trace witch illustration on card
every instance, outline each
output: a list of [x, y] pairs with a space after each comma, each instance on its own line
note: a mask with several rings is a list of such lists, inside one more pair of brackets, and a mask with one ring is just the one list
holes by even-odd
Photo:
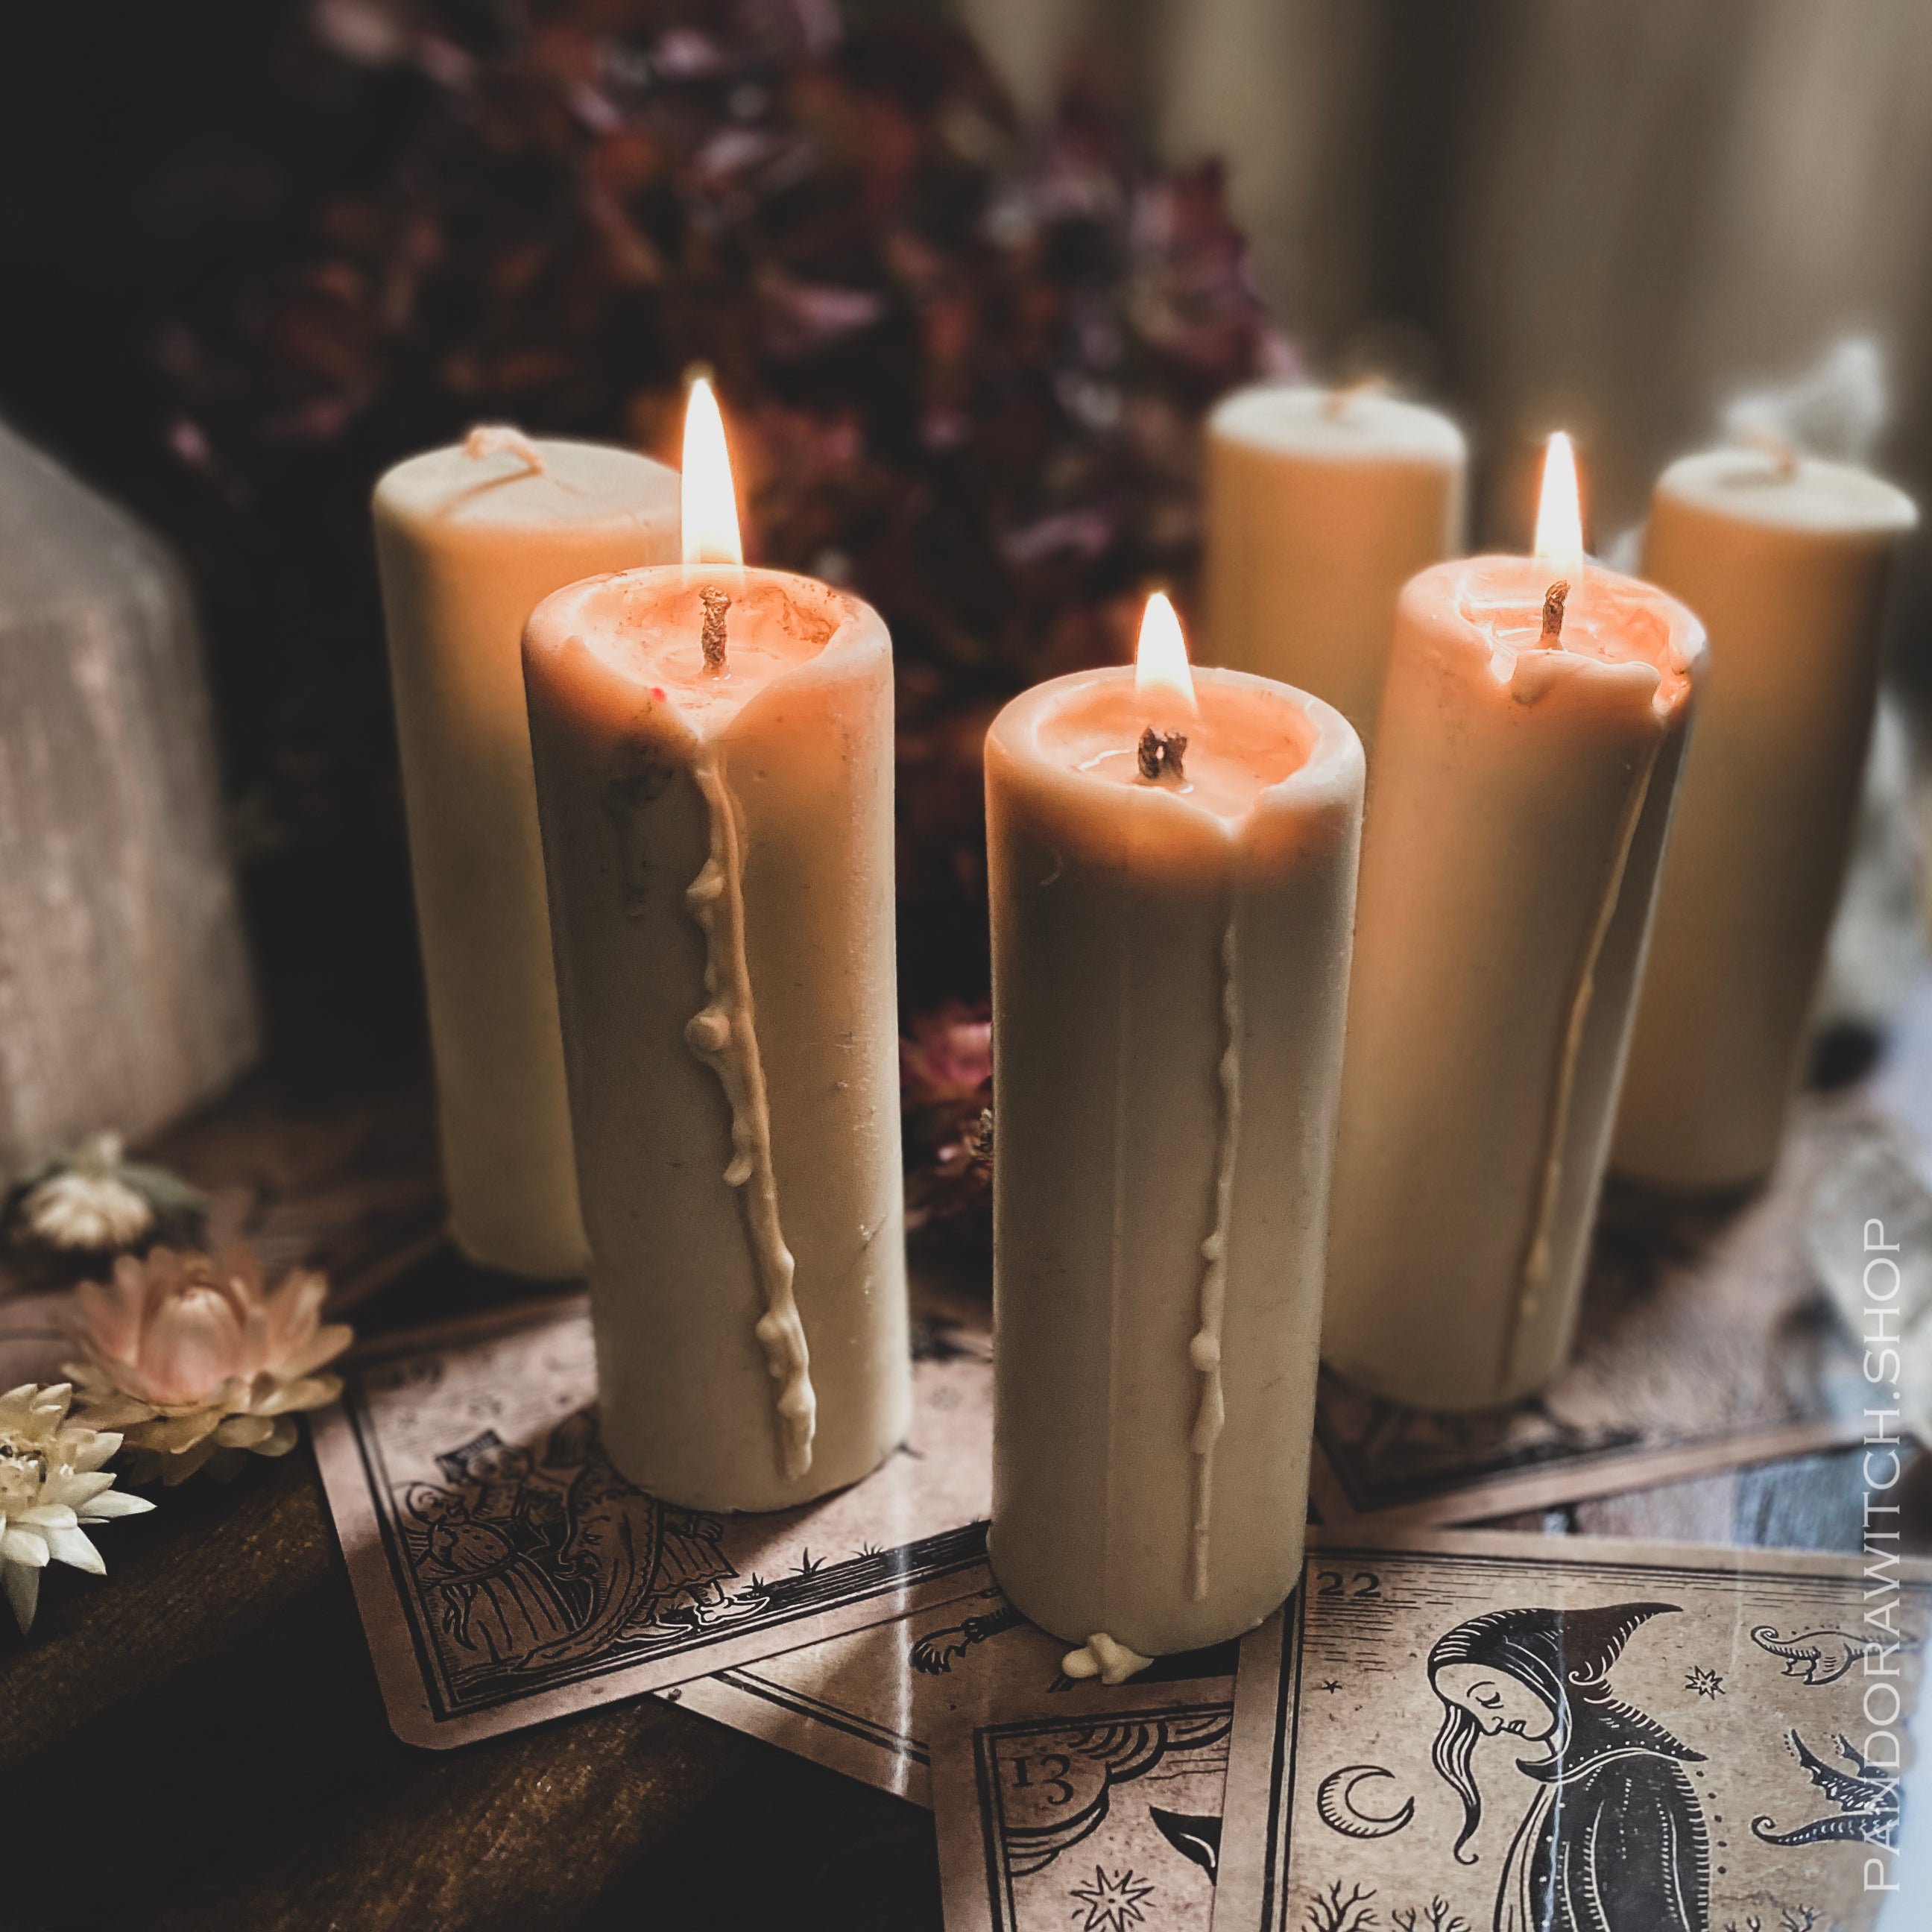
[[1515, 1768], [1529, 1784], [1528, 1803], [1508, 1852], [1496, 1906], [1495, 1932], [1706, 1932], [1709, 1905], [1707, 1838], [1700, 1805], [1685, 1766], [1702, 1760], [1652, 1718], [1614, 1695], [1607, 1675], [1634, 1633], [1652, 1618], [1679, 1609], [1667, 1603], [1640, 1602], [1568, 1612], [1527, 1607], [1486, 1613], [1456, 1626], [1436, 1644], [1428, 1662], [1432, 1687], [1444, 1708], [1432, 1761], [1463, 1804], [1465, 1825], [1455, 1849], [1459, 1862], [1475, 1862], [1466, 1848], [1482, 1822], [1485, 1798], [1473, 1767], [1478, 1741], [1500, 1735], [1522, 1741]]

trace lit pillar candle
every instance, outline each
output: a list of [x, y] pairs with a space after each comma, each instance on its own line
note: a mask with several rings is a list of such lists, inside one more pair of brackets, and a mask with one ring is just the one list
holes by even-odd
[[1205, 596], [1207, 650], [1214, 662], [1277, 679], [1309, 691], [1337, 706], [1371, 745], [1398, 594], [1411, 575], [1462, 548], [1466, 456], [1461, 431], [1443, 415], [1365, 386], [1340, 390], [1272, 385], [1243, 389], [1222, 400], [1208, 422]]
[[572, 1162], [520, 654], [524, 620], [548, 592], [590, 574], [671, 560], [676, 555], [676, 475], [665, 466], [614, 447], [526, 439], [512, 430], [482, 429], [463, 445], [418, 455], [392, 469], [377, 484], [374, 506], [436, 1086], [441, 1156], [454, 1240], [476, 1262], [530, 1276], [565, 1276], [580, 1272], [585, 1252]]
[[525, 670], [598, 1364], [602, 1436], [619, 1469], [656, 1495], [689, 1508], [759, 1510], [799, 1504], [863, 1476], [903, 1440], [910, 1400], [903, 1244], [893, 927], [892, 685], [890, 638], [875, 612], [819, 582], [742, 566], [723, 434], [707, 386], [697, 385], [686, 430], [682, 563], [576, 584], [544, 600], [526, 628]]
[[1731, 1188], [1762, 1178], [1774, 1163], [1802, 1062], [1806, 1025], [1845, 868], [1876, 700], [1885, 590], [1900, 538], [1917, 522], [1911, 500], [1869, 472], [1840, 464], [1729, 449], [1687, 458], [1670, 467], [1655, 489], [1644, 550], [1643, 574], [1689, 602], [1709, 627], [1713, 656], [1665, 874], [1611, 1158], [1617, 1171], [1674, 1192]]
[[1433, 566], [1406, 586], [1398, 609], [1365, 837], [1334, 1203], [1324, 1355], [1344, 1376], [1376, 1394], [1426, 1408], [1472, 1410], [1512, 1400], [1549, 1382], [1568, 1357], [1647, 928], [1704, 647], [1698, 620], [1661, 591], [1584, 560], [1568, 440], [1552, 438], [1535, 559], [1491, 555]]
[[1226, 1639], [1264, 1618], [1292, 1588], [1300, 1562], [1320, 1316], [1322, 1258], [1364, 777], [1359, 739], [1337, 711], [1303, 692], [1234, 671], [1190, 670], [1171, 606], [1157, 598], [1143, 628], [1139, 666], [1063, 676], [1022, 694], [995, 719], [986, 744], [994, 1045], [996, 1424], [991, 1562], [1011, 1600], [1045, 1629], [1076, 1643], [1100, 1635], [1145, 1657]]

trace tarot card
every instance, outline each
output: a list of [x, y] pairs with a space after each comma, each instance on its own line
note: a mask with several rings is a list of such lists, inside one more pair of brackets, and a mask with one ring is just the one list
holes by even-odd
[[1842, 1557], [1593, 1540], [1418, 1533], [1372, 1546], [1331, 1531], [1313, 1540], [1301, 1587], [1283, 1613], [1243, 1642], [1215, 1928], [1222, 1932], [1859, 1932], [1932, 1923], [1932, 1837], [1913, 1816], [1925, 1780], [1913, 1767], [1932, 1570], [1883, 1554]]
[[578, 1298], [503, 1312], [438, 1330], [372, 1341], [350, 1360], [343, 1402], [316, 1424], [315, 1450], [392, 1726], [405, 1742], [445, 1747], [738, 1665], [957, 1595], [958, 1576], [982, 1562], [990, 1461], [990, 1349], [984, 1304], [927, 1284], [914, 1297], [914, 1418], [908, 1442], [878, 1472], [853, 1487], [800, 1509], [765, 1516], [692, 1512], [662, 1504], [620, 1476], [598, 1446], [595, 1418], [595, 1372], [587, 1304]]
[[955, 1721], [941, 1727], [934, 1751], [932, 1780], [947, 1932], [1208, 1932], [1213, 1916], [1233, 1707], [1224, 1693], [1203, 1684], [1162, 1688], [1136, 1680], [1106, 1691], [1082, 1690], [1050, 1713]]
[[1372, 1518], [1379, 1526], [1466, 1523], [1655, 1485], [1858, 1441], [1866, 1394], [1858, 1343], [1834, 1316], [1808, 1256], [1804, 1230], [1819, 1180], [1885, 1131], [1861, 1098], [1805, 1102], [1773, 1186], [1735, 1213], [1612, 1201], [1598, 1237], [1576, 1354], [1571, 1366], [1549, 1390], [1509, 1410], [1474, 1415], [1429, 1415], [1360, 1393], [1324, 1370], [1319, 1391], [1311, 1490], [1319, 1519], [1331, 1525]]
[[[1069, 1646], [1040, 1631], [1008, 1604], [982, 1565], [958, 1574], [958, 1595], [916, 1612], [664, 1690], [657, 1695], [914, 1802], [930, 1806], [930, 1741], [943, 1726], [998, 1713], [1052, 1714], [1081, 1690], [1060, 1669]], [[1135, 1682], [1144, 1693], [1154, 1685], [1186, 1682], [1202, 1697], [1220, 1702], [1230, 1697], [1237, 1646], [1232, 1642], [1213, 1649], [1162, 1658]]]

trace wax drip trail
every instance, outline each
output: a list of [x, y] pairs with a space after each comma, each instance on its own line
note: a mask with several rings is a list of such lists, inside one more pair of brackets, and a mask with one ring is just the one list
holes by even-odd
[[1214, 1186], [1215, 1218], [1213, 1231], [1201, 1244], [1204, 1264], [1199, 1293], [1198, 1327], [1188, 1347], [1190, 1364], [1200, 1379], [1200, 1398], [1191, 1438], [1195, 1473], [1190, 1588], [1194, 1600], [1204, 1600], [1209, 1592], [1209, 1547], [1215, 1447], [1226, 1423], [1221, 1363], [1228, 1238], [1241, 1117], [1240, 1042], [1242, 1022], [1237, 926], [1232, 914], [1222, 944], [1222, 986], [1221, 1006], [1226, 1042], [1219, 1064], [1221, 1120]]
[[1600, 957], [1618, 902], [1629, 857], [1663, 742], [1660, 730], [1653, 740], [1631, 787], [1597, 915], [1580, 962], [1546, 1128], [1545, 1154], [1539, 1189], [1520, 1276], [1515, 1318], [1504, 1341], [1504, 1393], [1506, 1396], [1520, 1371], [1522, 1349], [1541, 1301], [1552, 1256], [1552, 1233], [1560, 1194], [1567, 1124]]
[[687, 905], [706, 936], [706, 1006], [686, 1024], [686, 1044], [718, 1076], [730, 1108], [733, 1156], [723, 1178], [740, 1190], [753, 1257], [764, 1292], [766, 1310], [754, 1328], [775, 1384], [784, 1474], [796, 1479], [811, 1468], [816, 1408], [807, 1346], [794, 1295], [794, 1260], [782, 1237], [772, 1158], [768, 1095], [758, 1044], [745, 936], [741, 830], [735, 806], [713, 748], [694, 763], [692, 774], [709, 809], [710, 856], [685, 895]]

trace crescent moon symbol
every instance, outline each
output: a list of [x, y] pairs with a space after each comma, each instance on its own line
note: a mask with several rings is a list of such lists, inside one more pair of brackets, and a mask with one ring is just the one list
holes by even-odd
[[1415, 1804], [1412, 1796], [1405, 1799], [1397, 1814], [1387, 1818], [1370, 1816], [1354, 1808], [1352, 1795], [1356, 1784], [1372, 1779], [1393, 1779], [1394, 1774], [1381, 1766], [1358, 1765], [1342, 1768], [1323, 1779], [1317, 1793], [1317, 1813], [1325, 1824], [1342, 1836], [1360, 1840], [1380, 1838], [1398, 1833], [1413, 1820]]

